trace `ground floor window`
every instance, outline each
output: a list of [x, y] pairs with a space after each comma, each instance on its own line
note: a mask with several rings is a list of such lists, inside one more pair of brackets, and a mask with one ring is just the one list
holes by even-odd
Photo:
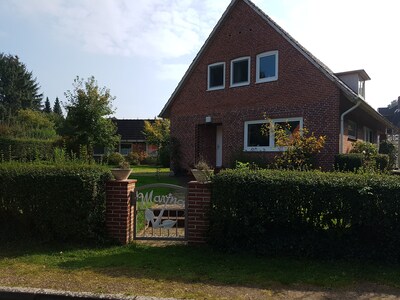
[[348, 139], [356, 140], [357, 138], [357, 123], [351, 120], [348, 120], [347, 124], [348, 134]]
[[[285, 149], [275, 146], [275, 139], [274, 128], [278, 127], [283, 128], [287, 132], [289, 136], [295, 132], [303, 128], [303, 118], [298, 117], [296, 118], [287, 118], [264, 120], [246, 121], [244, 125], [244, 151], [282, 151]], [[269, 126], [265, 126], [268, 124]]]
[[125, 143], [121, 143], [120, 148], [120, 152], [122, 155], [126, 155], [130, 153], [131, 151], [132, 153], [132, 144]]
[[375, 137], [374, 132], [370, 129], [366, 127], [364, 127], [364, 141], [367, 142], [371, 143], [375, 143]]

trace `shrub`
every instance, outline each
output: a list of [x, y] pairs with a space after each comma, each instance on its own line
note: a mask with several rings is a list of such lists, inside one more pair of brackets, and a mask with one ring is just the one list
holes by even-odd
[[103, 167], [73, 164], [64, 164], [50, 165], [12, 162], [0, 164], [0, 238], [5, 238], [26, 236], [46, 240], [74, 241], [91, 240], [99, 241], [105, 239], [105, 182], [111, 178], [110, 172]]
[[394, 144], [387, 140], [385, 140], [381, 142], [379, 148], [379, 153], [382, 154], [387, 154], [389, 157], [389, 163], [388, 168], [393, 168], [395, 165], [396, 159], [397, 157], [396, 148]]
[[284, 126], [276, 125], [274, 129], [275, 133], [276, 145], [279, 147], [285, 147], [286, 149], [282, 154], [275, 157], [275, 163], [278, 168], [291, 169], [307, 169], [315, 167], [315, 156], [324, 148], [326, 137], [322, 136], [317, 137], [306, 128], [297, 130], [293, 128], [291, 128], [289, 122]]
[[363, 157], [364, 157], [362, 153], [352, 153], [348, 154], [337, 154], [335, 157], [335, 169], [341, 171], [349, 171], [353, 172], [359, 170], [363, 165]]
[[53, 140], [45, 140], [22, 138], [16, 138], [0, 137], [0, 154], [3, 159], [8, 161], [11, 160], [29, 161], [36, 160], [47, 160], [52, 158], [55, 145], [59, 141]]
[[139, 165], [140, 163], [140, 157], [138, 152], [131, 152], [126, 156], [126, 160], [132, 165]]
[[113, 152], [115, 153], [111, 153], [108, 157], [108, 164], [111, 165], [118, 165], [125, 160], [123, 155], [117, 152]]
[[326, 173], [311, 171], [307, 172], [275, 170], [263, 170], [253, 171], [244, 168], [240, 170], [225, 170], [214, 176], [212, 187], [212, 205], [210, 216], [209, 242], [215, 247], [227, 250], [244, 250], [273, 255], [290, 255], [329, 258], [344, 258], [349, 257], [400, 260], [400, 219], [400, 180], [396, 177], [382, 174]]
[[375, 162], [376, 166], [380, 171], [384, 171], [389, 169], [389, 155], [385, 154], [377, 154], [375, 157]]

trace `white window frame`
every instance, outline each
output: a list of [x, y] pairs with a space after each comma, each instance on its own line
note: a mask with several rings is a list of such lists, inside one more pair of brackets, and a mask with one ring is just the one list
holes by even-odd
[[274, 128], [275, 123], [288, 122], [299, 121], [300, 125], [300, 130], [304, 129], [303, 128], [303, 117], [294, 117], [290, 118], [282, 118], [267, 120], [260, 120], [244, 121], [244, 150], [242, 151], [249, 152], [270, 152], [285, 151], [287, 147], [281, 147], [275, 146], [275, 135], [272, 129], [269, 135], [269, 146], [250, 147], [247, 145], [248, 141], [248, 125], [255, 124], [265, 124], [270, 121], [271, 128]]
[[[218, 62], [216, 63], [215, 63], [208, 65], [207, 80], [207, 91], [218, 90], [224, 89], [225, 87], [225, 82], [226, 66], [225, 62]], [[210, 73], [211, 67], [218, 66], [220, 65], [223, 65], [223, 84], [222, 86], [210, 87]]]
[[[278, 54], [278, 50], [273, 50], [275, 51], [270, 51], [258, 54], [256, 57], [256, 83], [262, 83], [274, 81], [278, 80], [278, 62], [279, 58]], [[276, 71], [275, 76], [272, 77], [260, 78], [260, 59], [267, 56], [273, 56], [271, 55], [275, 55], [275, 69]]]
[[371, 132], [374, 137], [374, 134], [373, 130], [372, 130], [369, 128], [364, 126], [364, 141], [367, 142], [374, 144], [376, 143], [374, 141], [370, 141], [370, 134]]
[[[250, 84], [250, 80], [251, 74], [250, 75], [251, 61], [250, 56], [247, 56], [243, 57], [237, 58], [231, 61], [230, 68], [230, 87], [236, 87], [248, 85]], [[234, 76], [233, 67], [235, 62], [243, 61], [246, 60], [247, 60], [248, 64], [248, 76], [247, 81], [242, 82], [238, 83], [233, 83], [233, 74]]]

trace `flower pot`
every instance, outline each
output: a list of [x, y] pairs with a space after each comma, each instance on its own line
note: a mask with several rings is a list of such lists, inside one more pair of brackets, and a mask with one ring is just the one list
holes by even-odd
[[116, 180], [127, 180], [129, 176], [130, 175], [132, 170], [130, 169], [111, 169], [111, 172], [115, 179]]
[[192, 169], [191, 171], [194, 176], [196, 180], [197, 181], [201, 183], [205, 183], [210, 181], [211, 174], [213, 174], [213, 170], [212, 169], [208, 170], [204, 170]]

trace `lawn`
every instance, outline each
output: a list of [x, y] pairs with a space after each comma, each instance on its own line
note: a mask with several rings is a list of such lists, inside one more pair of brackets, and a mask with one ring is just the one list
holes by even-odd
[[244, 299], [242, 295], [247, 294], [247, 299], [260, 299], [278, 290], [297, 290], [303, 292], [320, 290], [340, 293], [355, 287], [359, 292], [362, 287], [373, 285], [375, 290], [381, 289], [393, 295], [399, 295], [400, 281], [400, 267], [396, 265], [339, 261], [323, 261], [300, 259], [258, 257], [253, 255], [225, 254], [217, 252], [207, 247], [190, 247], [183, 245], [156, 245], [134, 244], [126, 246], [85, 247], [32, 245], [22, 244], [0, 245], [0, 286], [22, 286], [108, 293], [121, 293], [129, 295], [148, 295], [168, 297], [203, 299]]

